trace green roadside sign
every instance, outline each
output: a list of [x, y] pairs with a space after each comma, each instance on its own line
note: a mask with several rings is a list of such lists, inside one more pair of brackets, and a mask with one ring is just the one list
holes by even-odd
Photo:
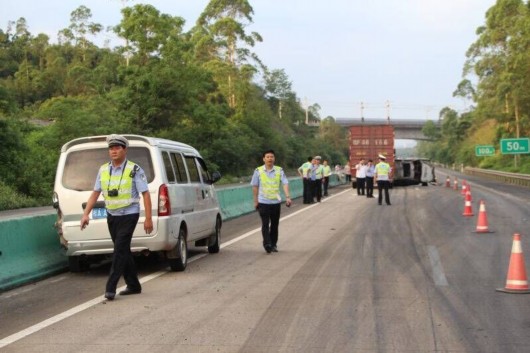
[[525, 154], [530, 153], [530, 138], [510, 138], [508, 139], [501, 139], [500, 142], [501, 154]]
[[478, 145], [476, 146], [475, 147], [475, 152], [476, 156], [480, 157], [485, 156], [493, 156], [495, 153], [495, 149], [493, 146], [489, 145]]

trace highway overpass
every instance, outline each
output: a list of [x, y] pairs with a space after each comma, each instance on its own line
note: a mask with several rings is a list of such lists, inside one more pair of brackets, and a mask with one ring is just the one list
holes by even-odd
[[[423, 119], [376, 119], [354, 118], [337, 118], [336, 123], [345, 127], [367, 125], [386, 125], [388, 124], [394, 126], [395, 135], [395, 139], [408, 139], [420, 141], [422, 140], [426, 141], [429, 140], [422, 132], [423, 125], [429, 120]], [[440, 125], [438, 120], [433, 120], [436, 126]]]

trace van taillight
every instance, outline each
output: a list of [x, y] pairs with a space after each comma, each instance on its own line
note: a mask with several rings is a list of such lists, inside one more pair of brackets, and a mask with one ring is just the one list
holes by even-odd
[[158, 216], [167, 216], [171, 214], [171, 208], [170, 201], [168, 193], [168, 189], [166, 185], [162, 184], [159, 189], [158, 206]]

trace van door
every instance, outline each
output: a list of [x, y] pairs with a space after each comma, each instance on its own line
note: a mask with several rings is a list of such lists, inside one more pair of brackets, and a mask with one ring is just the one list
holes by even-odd
[[190, 184], [194, 192], [193, 198], [194, 200], [194, 211], [189, 215], [189, 219], [193, 221], [193, 228], [189, 240], [199, 239], [208, 233], [209, 221], [207, 212], [210, 195], [210, 193], [205, 189], [201, 179], [201, 172], [199, 168], [199, 165], [195, 156], [191, 156], [185, 155], [185, 161], [190, 181]]
[[207, 169], [206, 164], [203, 159], [197, 157], [196, 159], [199, 170], [201, 177], [203, 202], [206, 226], [206, 234], [209, 235], [215, 231], [215, 227], [217, 218], [217, 214], [221, 213], [219, 205], [213, 184], [211, 181], [212, 179]]

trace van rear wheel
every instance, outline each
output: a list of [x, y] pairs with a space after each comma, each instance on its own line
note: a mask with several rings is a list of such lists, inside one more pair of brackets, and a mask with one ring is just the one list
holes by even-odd
[[185, 235], [185, 231], [182, 227], [179, 232], [177, 243], [174, 249], [171, 252], [173, 256], [173, 253], [176, 257], [168, 258], [168, 262], [170, 267], [172, 271], [184, 271], [187, 265], [188, 253], [187, 248], [187, 244]]
[[220, 218], [217, 218], [216, 223], [215, 229], [215, 233], [211, 236], [210, 240], [210, 244], [212, 244], [208, 246], [208, 252], [212, 254], [214, 253], [218, 253], [220, 249], [221, 228], [221, 222]]

